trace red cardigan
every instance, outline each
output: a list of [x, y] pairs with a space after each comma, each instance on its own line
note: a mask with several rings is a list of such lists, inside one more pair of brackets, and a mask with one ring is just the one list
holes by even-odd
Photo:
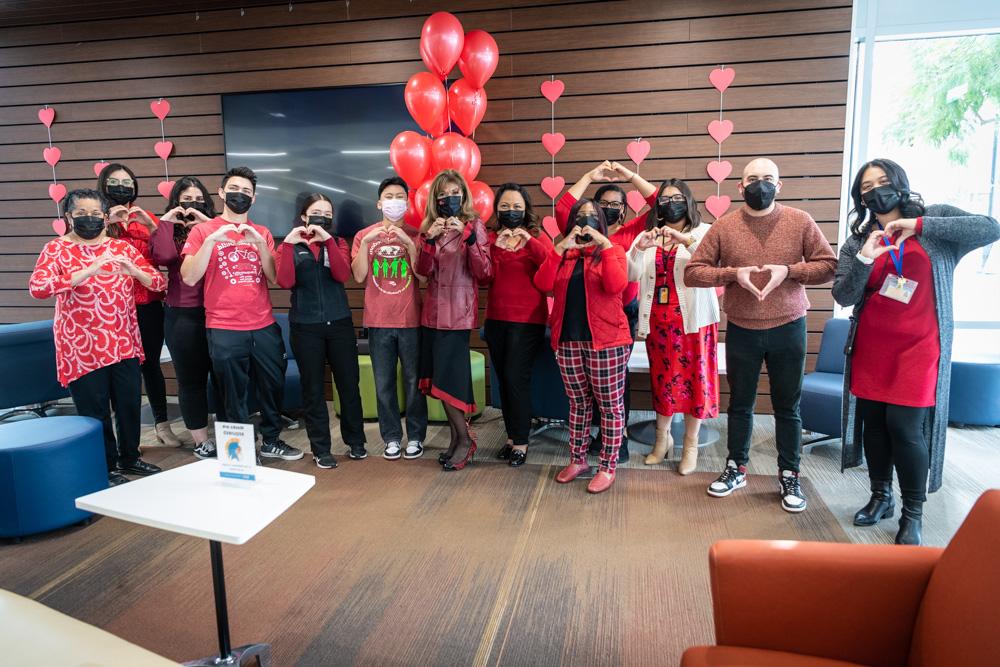
[[593, 349], [598, 350], [632, 344], [628, 321], [623, 311], [622, 294], [627, 285], [627, 265], [625, 251], [619, 246], [613, 245], [601, 252], [600, 261], [596, 263], [591, 260], [592, 249], [568, 250], [562, 258], [553, 250], [535, 275], [534, 284], [540, 291], [553, 293], [554, 301], [549, 323], [553, 348], [558, 348], [565, 309], [567, 289], [576, 261], [585, 261], [584, 280], [588, 321], [591, 332]]
[[495, 247], [496, 231], [489, 234], [492, 269], [486, 314], [488, 320], [545, 325], [548, 317], [547, 297], [534, 286], [533, 277], [553, 250], [552, 243], [544, 232], [528, 241], [525, 246], [515, 251], [508, 251]]

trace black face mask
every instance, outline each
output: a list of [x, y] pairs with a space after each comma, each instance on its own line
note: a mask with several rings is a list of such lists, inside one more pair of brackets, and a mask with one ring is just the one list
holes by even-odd
[[900, 192], [891, 185], [884, 185], [873, 189], [860, 196], [865, 207], [877, 214], [886, 214], [897, 208], [901, 203], [903, 198]]
[[313, 215], [307, 217], [307, 225], [315, 225], [320, 227], [329, 233], [331, 233], [333, 228], [333, 219], [322, 215]]
[[452, 195], [443, 197], [437, 199], [437, 208], [440, 215], [447, 217], [457, 216], [461, 212], [462, 204], [462, 195]]
[[760, 211], [768, 208], [774, 201], [777, 189], [775, 184], [769, 181], [757, 180], [744, 187], [744, 200], [751, 209]]
[[134, 200], [134, 190], [131, 186], [115, 185], [106, 187], [108, 200], [117, 205], [124, 205]]
[[[576, 221], [576, 225], [584, 229], [599, 229], [598, 217], [594, 214], [589, 214], [587, 215], [579, 216]], [[577, 239], [582, 243], [589, 243], [594, 239], [590, 233], [582, 233], [577, 236]]]
[[238, 215], [246, 213], [250, 208], [252, 204], [252, 197], [241, 192], [227, 192], [225, 195], [225, 202], [230, 211]]
[[665, 198], [657, 199], [657, 213], [658, 219], [663, 220], [670, 224], [676, 223], [686, 218], [688, 211], [688, 207], [686, 201], [675, 201]]
[[[181, 202], [179, 205], [186, 209], [193, 209], [207, 216], [207, 208], [204, 202], [191, 201], [189, 202]], [[198, 219], [193, 213], [188, 212], [180, 215], [181, 218], [187, 221], [194, 221]]]
[[507, 229], [514, 229], [520, 226], [524, 221], [524, 211], [516, 210], [508, 210], [504, 211], [499, 211], [497, 217], [501, 226]]
[[81, 216], [71, 218], [73, 231], [81, 238], [85, 240], [91, 240], [96, 238], [101, 234], [105, 227], [104, 218], [99, 216]]
[[602, 205], [601, 209], [605, 216], [608, 225], [614, 225], [620, 220], [623, 214], [623, 209], [604, 207]]

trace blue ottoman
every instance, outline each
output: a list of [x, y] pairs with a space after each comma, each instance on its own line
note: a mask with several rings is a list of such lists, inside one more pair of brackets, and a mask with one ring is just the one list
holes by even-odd
[[0, 426], [0, 537], [18, 537], [51, 530], [83, 521], [92, 515], [75, 508], [75, 498], [107, 488], [108, 484], [102, 425], [96, 419], [76, 416], [59, 416], [20, 421]]
[[960, 359], [953, 359], [951, 366], [951, 378], [948, 419], [950, 423], [969, 425], [1000, 426], [1000, 354], [965, 355]]

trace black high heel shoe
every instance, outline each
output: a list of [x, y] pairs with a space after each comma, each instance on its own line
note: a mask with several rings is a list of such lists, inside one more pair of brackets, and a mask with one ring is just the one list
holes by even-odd
[[515, 449], [512, 449], [509, 458], [509, 467], [520, 467], [526, 463], [527, 451], [523, 451]]
[[510, 460], [512, 451], [512, 447], [510, 443], [506, 443], [498, 452], [495, 457], [500, 460]]

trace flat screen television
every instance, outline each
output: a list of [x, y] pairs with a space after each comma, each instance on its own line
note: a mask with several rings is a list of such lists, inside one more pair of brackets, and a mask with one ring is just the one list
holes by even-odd
[[[395, 135], [404, 130], [420, 130], [407, 111], [403, 98], [404, 84], [228, 94], [221, 96], [227, 169], [244, 164], [258, 174], [257, 199], [250, 213], [251, 220], [269, 228], [275, 237], [282, 238], [294, 225], [299, 203], [310, 193], [317, 192], [329, 195], [337, 209], [336, 218], [347, 227], [370, 224], [380, 218], [375, 207], [378, 185], [384, 178], [395, 175], [388, 158], [388, 148]], [[352, 236], [358, 229], [337, 229], [339, 235]], [[359, 209], [363, 220], [355, 219]]]

